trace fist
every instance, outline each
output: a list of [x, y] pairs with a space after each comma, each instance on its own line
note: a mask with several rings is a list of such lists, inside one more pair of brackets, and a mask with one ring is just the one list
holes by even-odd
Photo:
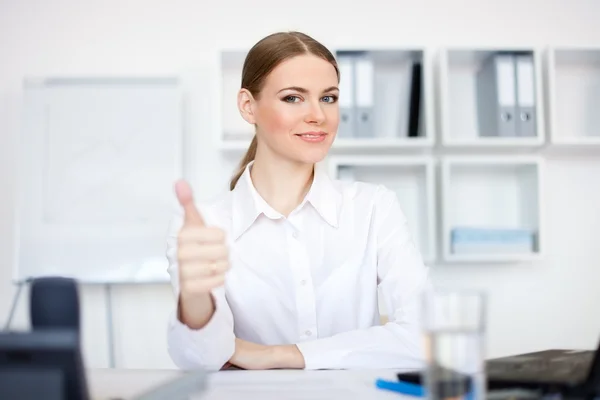
[[179, 269], [179, 276], [180, 292], [183, 297], [200, 297], [209, 293], [213, 289], [223, 285], [225, 281], [225, 274], [229, 267], [229, 255], [225, 240], [225, 233], [222, 229], [206, 226], [203, 218], [195, 206], [191, 187], [184, 181], [178, 181], [175, 186], [177, 198], [184, 211], [184, 221], [178, 235], [177, 254]]

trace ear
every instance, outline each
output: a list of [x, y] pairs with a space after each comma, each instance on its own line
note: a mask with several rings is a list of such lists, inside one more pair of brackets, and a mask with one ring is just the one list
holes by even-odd
[[250, 92], [246, 89], [242, 88], [238, 93], [238, 108], [241, 115], [248, 123], [252, 124], [256, 124], [256, 119], [254, 114], [255, 104], [255, 100]]

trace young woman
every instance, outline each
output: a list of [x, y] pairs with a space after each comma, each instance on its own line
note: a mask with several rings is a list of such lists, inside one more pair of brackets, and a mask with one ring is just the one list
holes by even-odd
[[[234, 366], [245, 369], [297, 368], [314, 369], [379, 368], [422, 367], [423, 349], [418, 316], [421, 293], [429, 285], [428, 272], [414, 243], [395, 193], [380, 185], [364, 183], [347, 183], [331, 179], [314, 165], [325, 158], [336, 135], [339, 121], [338, 95], [339, 71], [334, 57], [324, 46], [305, 34], [292, 31], [268, 35], [250, 50], [245, 61], [238, 103], [240, 113], [247, 122], [255, 126], [255, 136], [226, 194], [207, 204], [195, 205], [189, 185], [182, 181], [175, 185], [182, 212], [173, 219], [168, 242], [169, 271], [177, 298], [177, 310], [170, 322], [168, 337], [169, 353], [176, 365], [185, 369], [200, 368], [215, 370]], [[382, 289], [390, 321], [381, 326], [378, 306], [378, 287]]]

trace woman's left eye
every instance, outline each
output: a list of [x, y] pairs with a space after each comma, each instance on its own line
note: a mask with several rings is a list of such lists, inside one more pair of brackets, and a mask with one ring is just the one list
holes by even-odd
[[322, 98], [326, 101], [324, 102], [333, 103], [337, 101], [337, 96], [331, 95], [327, 95], [329, 96], [325, 96]]

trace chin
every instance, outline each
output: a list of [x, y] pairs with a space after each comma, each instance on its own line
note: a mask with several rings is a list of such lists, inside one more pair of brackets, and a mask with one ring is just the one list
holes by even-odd
[[325, 159], [329, 150], [329, 147], [321, 149], [315, 149], [308, 151], [304, 151], [300, 154], [296, 154], [296, 158], [301, 162], [309, 164], [312, 164], [320, 162]]

